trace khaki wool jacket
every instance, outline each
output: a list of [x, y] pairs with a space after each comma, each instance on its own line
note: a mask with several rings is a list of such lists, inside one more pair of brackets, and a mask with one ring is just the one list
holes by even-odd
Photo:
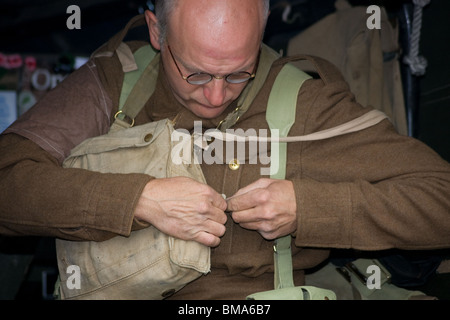
[[[286, 179], [293, 181], [297, 203], [297, 229], [293, 237], [292, 251], [296, 286], [304, 283], [303, 270], [316, 266], [328, 257], [329, 248], [351, 248], [360, 250], [407, 249], [434, 249], [450, 247], [450, 165], [424, 144], [410, 137], [399, 135], [387, 119], [371, 128], [326, 140], [288, 143]], [[78, 169], [63, 169], [61, 165], [71, 149], [86, 139], [106, 133], [114, 120], [123, 76], [119, 62], [112, 59], [107, 65], [97, 59], [93, 59], [68, 77], [0, 136], [0, 234], [13, 236], [30, 235], [58, 237], [63, 239], [101, 241], [116, 236], [127, 236], [134, 230], [149, 226], [133, 218], [133, 212], [144, 186], [152, 177], [141, 174], [104, 174]], [[211, 251], [212, 272], [188, 285], [172, 297], [182, 299], [241, 299], [254, 292], [273, 289], [273, 242], [264, 239], [259, 233], [242, 228], [229, 217], [226, 226], [227, 230], [218, 247]], [[308, 79], [299, 91], [295, 123], [288, 136], [304, 135], [337, 126], [358, 117], [371, 109], [358, 104], [342, 77], [333, 65], [322, 61], [318, 70], [321, 79]], [[136, 119], [136, 125], [167, 118], [176, 119], [176, 128], [194, 129], [194, 121], [202, 121], [202, 129], [215, 128], [225, 116], [236, 108], [235, 102], [220, 116], [211, 120], [200, 119], [179, 104], [172, 94], [164, 73], [160, 72], [154, 93]], [[241, 164], [238, 170], [231, 170], [228, 164], [203, 164], [202, 168], [207, 181], [217, 192], [230, 196], [239, 189], [260, 178], [260, 164]], [[280, 58], [272, 66], [265, 83], [247, 112], [243, 114], [233, 128], [252, 129], [268, 129], [265, 117], [266, 105], [272, 85], [285, 60]]]

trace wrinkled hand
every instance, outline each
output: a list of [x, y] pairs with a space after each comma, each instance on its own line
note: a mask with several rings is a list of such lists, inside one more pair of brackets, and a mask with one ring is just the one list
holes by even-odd
[[146, 185], [137, 205], [135, 212], [135, 217], [151, 224], [161, 231], [171, 236], [185, 240], [194, 240], [207, 246], [214, 247], [219, 245], [221, 236], [225, 233], [225, 224], [227, 220], [227, 216], [225, 212], [227, 205], [222, 196], [210, 187], [206, 185], [189, 178], [183, 177], [174, 177], [172, 178], [156, 179], [152, 180]]
[[296, 210], [296, 200], [294, 188], [291, 181], [262, 178], [251, 184], [241, 189], [234, 195], [227, 199], [228, 211], [232, 211], [232, 219], [237, 223], [244, 228], [258, 231], [266, 240], [272, 240], [291, 233], [295, 231], [297, 227]]

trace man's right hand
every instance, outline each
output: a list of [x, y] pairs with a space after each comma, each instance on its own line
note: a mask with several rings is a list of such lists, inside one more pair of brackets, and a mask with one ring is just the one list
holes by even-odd
[[174, 177], [172, 178], [152, 179], [145, 187], [135, 210], [135, 217], [140, 220], [150, 223], [160, 231], [177, 238], [185, 240], [193, 240], [210, 247], [215, 247], [219, 245], [221, 236], [225, 233], [225, 224], [228, 216], [224, 213], [228, 205], [221, 195], [209, 186], [198, 182], [190, 178], [184, 177]]

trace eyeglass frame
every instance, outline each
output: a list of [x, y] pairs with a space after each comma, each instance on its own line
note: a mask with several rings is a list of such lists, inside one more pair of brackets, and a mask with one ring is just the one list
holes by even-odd
[[[202, 85], [206, 84], [210, 82], [214, 79], [220, 80], [224, 79], [227, 83], [234, 84], [241, 84], [245, 82], [249, 81], [255, 78], [257, 69], [258, 67], [261, 50], [259, 51], [255, 67], [252, 73], [245, 71], [239, 71], [222, 76], [218, 76], [214, 75], [204, 72], [199, 72], [193, 73], [187, 76], [184, 76], [176, 61], [169, 44], [167, 42], [167, 46], [171, 57], [179, 73], [183, 80], [192, 85]], [[189, 82], [189, 78], [197, 75], [206, 75], [210, 77], [210, 79], [204, 82], [198, 83], [193, 83]], [[248, 79], [236, 82], [230, 82], [227, 77], [237, 74], [246, 74], [249, 76]]]

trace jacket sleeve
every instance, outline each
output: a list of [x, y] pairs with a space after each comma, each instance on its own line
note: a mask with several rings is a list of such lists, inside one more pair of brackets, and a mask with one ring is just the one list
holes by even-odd
[[33, 142], [16, 134], [8, 134], [0, 137], [0, 192], [1, 196], [0, 207], [0, 234], [16, 236], [26, 235], [49, 236], [72, 240], [87, 240], [102, 241], [117, 235], [128, 236], [132, 229], [143, 228], [133, 217], [134, 208], [145, 185], [151, 178], [142, 174], [129, 174], [125, 175], [111, 174], [103, 174], [80, 169], [63, 169], [53, 157]]
[[[300, 143], [295, 146], [290, 162], [291, 172], [296, 172], [289, 177], [293, 181], [297, 197], [298, 223], [295, 242], [298, 246], [350, 248], [365, 250], [379, 250], [392, 248], [407, 249], [433, 249], [450, 247], [450, 164], [424, 144], [416, 139], [398, 134], [387, 119], [380, 123], [365, 130], [326, 140]], [[314, 80], [304, 85], [299, 96], [299, 108], [297, 112], [298, 130], [295, 134], [306, 134], [333, 127], [348, 121], [368, 111], [357, 103], [344, 82], [335, 82], [324, 85], [321, 80]]]
[[110, 126], [112, 105], [111, 100], [101, 84], [94, 61], [90, 61], [84, 66], [70, 75], [0, 136], [0, 234], [9, 235], [29, 235], [50, 236], [73, 240], [90, 240], [101, 241], [117, 235], [129, 235], [131, 230], [146, 227], [133, 218], [134, 209], [145, 185], [152, 177], [142, 174], [102, 174], [80, 169], [62, 169], [61, 164], [72, 148], [87, 138], [105, 133]]

